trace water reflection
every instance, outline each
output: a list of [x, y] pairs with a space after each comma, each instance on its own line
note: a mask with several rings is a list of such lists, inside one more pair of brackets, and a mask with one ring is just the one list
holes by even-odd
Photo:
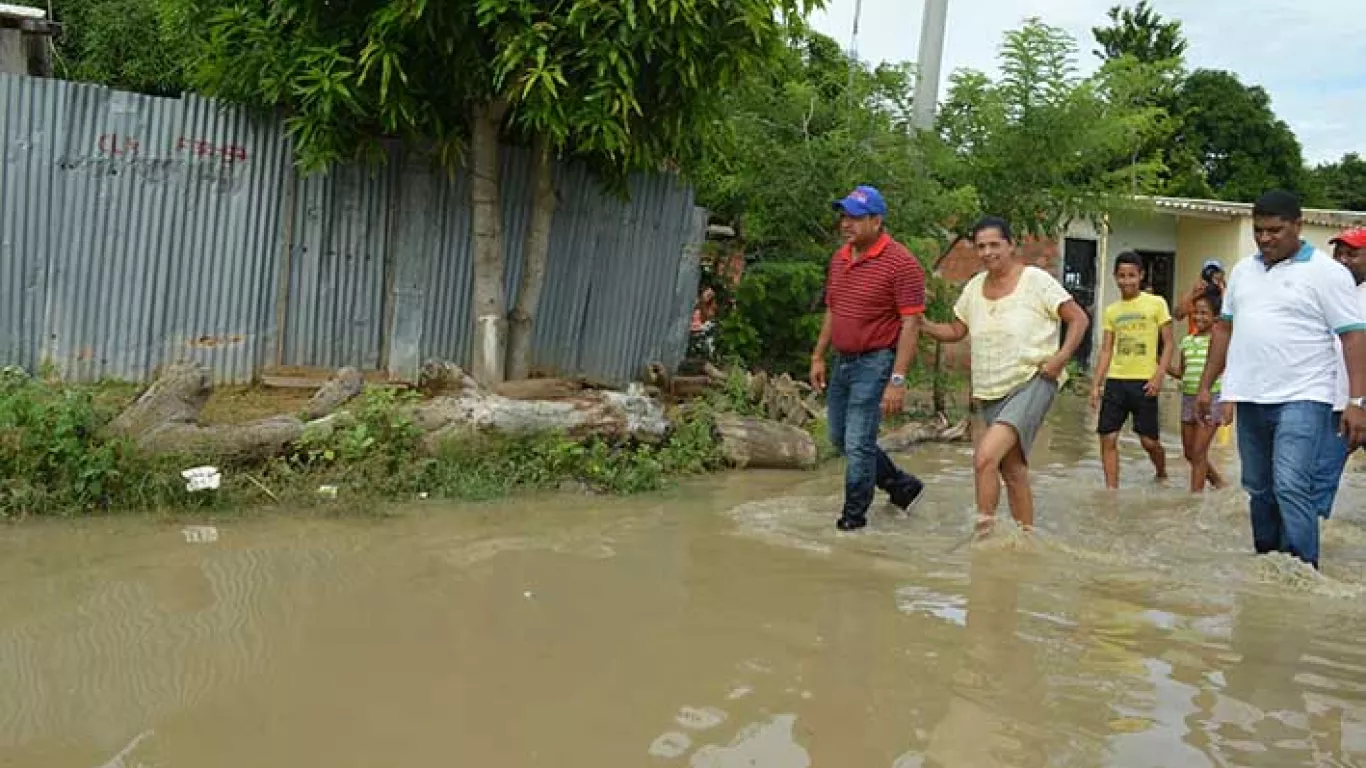
[[970, 558], [965, 623], [959, 659], [948, 694], [946, 710], [934, 727], [926, 753], [926, 766], [966, 766], [1030, 768], [1047, 764], [1045, 686], [1036, 664], [1033, 644], [1020, 637], [1019, 617], [1020, 581], [1029, 577], [1029, 556], [999, 551], [975, 551]]
[[[965, 446], [931, 446], [901, 458], [933, 491], [910, 518], [877, 508], [869, 529], [851, 537], [832, 530], [841, 474], [835, 464], [814, 474], [750, 473], [714, 478], [645, 500], [558, 495], [471, 507], [426, 504], [374, 521], [218, 520], [219, 541], [187, 545], [176, 526], [125, 520], [0, 529], [0, 766], [194, 765], [198, 768], [447, 764], [520, 766], [994, 767], [1093, 766], [1345, 766], [1366, 761], [1366, 471], [1349, 469], [1335, 517], [1325, 526], [1323, 575], [1290, 560], [1250, 556], [1245, 501], [1237, 490], [1192, 498], [1178, 482], [1164, 489], [1129, 473], [1119, 494], [1104, 491], [1086, 405], [1063, 401], [1034, 451], [1040, 531], [1028, 540], [1010, 532], [970, 545], [973, 483]], [[1137, 442], [1120, 446], [1126, 459], [1142, 462]]]

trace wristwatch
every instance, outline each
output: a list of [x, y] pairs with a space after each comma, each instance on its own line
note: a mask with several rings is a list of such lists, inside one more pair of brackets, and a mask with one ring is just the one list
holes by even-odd
[[1348, 406], [1359, 408], [1366, 408], [1366, 397], [1355, 397], [1353, 398], [1349, 398], [1347, 402]]
[[889, 383], [894, 387], [902, 387], [905, 383], [905, 376], [901, 374], [894, 374], [891, 375]]

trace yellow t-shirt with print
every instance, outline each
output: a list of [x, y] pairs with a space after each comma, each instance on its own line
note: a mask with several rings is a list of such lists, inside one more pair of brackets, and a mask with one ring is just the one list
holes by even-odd
[[1172, 321], [1167, 303], [1163, 298], [1141, 291], [1135, 298], [1114, 303], [1106, 308], [1103, 315], [1103, 329], [1114, 334], [1114, 349], [1107, 375], [1109, 379], [1132, 380], [1150, 380], [1158, 371], [1160, 328]]

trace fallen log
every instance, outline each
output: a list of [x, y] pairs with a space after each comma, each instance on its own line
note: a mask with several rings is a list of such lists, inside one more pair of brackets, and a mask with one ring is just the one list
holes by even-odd
[[809, 469], [817, 464], [817, 448], [810, 434], [797, 427], [768, 420], [726, 415], [716, 418], [716, 430], [722, 454], [730, 464], [736, 468]]
[[432, 397], [458, 393], [468, 388], [473, 389], [478, 387], [473, 379], [454, 363], [433, 359], [424, 363], [419, 374], [418, 388], [425, 396]]
[[335, 411], [361, 394], [364, 389], [364, 378], [357, 368], [347, 367], [341, 369], [317, 391], [305, 408], [303, 417], [307, 420], [315, 420]]
[[[207, 368], [191, 363], [179, 363], [168, 367], [158, 379], [104, 429], [107, 435], [131, 440], [146, 453], [153, 455], [177, 455], [234, 460], [262, 459], [277, 455], [303, 435], [307, 425], [304, 420], [292, 415], [280, 415], [241, 424], [205, 426], [198, 423], [200, 413], [212, 392], [212, 376]], [[323, 387], [307, 407], [307, 412], [320, 418], [354, 396], [359, 373], [351, 369], [344, 369]]]
[[583, 380], [556, 378], [542, 378], [540, 379], [526, 379], [502, 382], [493, 387], [493, 393], [508, 398], [518, 400], [554, 400], [574, 397], [583, 393], [588, 388]]
[[910, 422], [890, 430], [879, 438], [879, 445], [885, 452], [902, 452], [916, 445], [929, 442], [961, 442], [970, 440], [969, 420], [965, 418], [956, 423], [950, 424], [946, 416], [941, 413], [933, 421]]
[[712, 383], [709, 377], [703, 376], [674, 376], [669, 381], [669, 385], [666, 391], [674, 398], [678, 400], [696, 398], [712, 388]]
[[412, 408], [413, 421], [425, 434], [424, 447], [432, 452], [447, 440], [479, 432], [492, 432], [514, 436], [556, 432], [578, 440], [593, 435], [617, 439], [628, 438], [651, 442], [663, 439], [670, 426], [661, 404], [648, 396], [604, 390], [585, 391], [576, 396], [552, 400], [521, 400], [479, 390], [466, 390], [459, 395], [435, 398]]
[[730, 372], [721, 370], [711, 363], [703, 365], [704, 373], [715, 387], [729, 387], [733, 379], [738, 379], [750, 404], [760, 406], [768, 419], [800, 427], [821, 416], [821, 411], [815, 394], [807, 383], [795, 381], [787, 373], [774, 378], [763, 372], [757, 374], [737, 369]]

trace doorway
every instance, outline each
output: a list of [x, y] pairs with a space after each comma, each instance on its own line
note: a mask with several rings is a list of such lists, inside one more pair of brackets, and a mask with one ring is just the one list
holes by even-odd
[[[1094, 327], [1096, 313], [1097, 265], [1098, 243], [1094, 240], [1067, 238], [1064, 245], [1063, 285], [1086, 313]], [[1085, 367], [1089, 367], [1092, 353], [1092, 334], [1087, 333], [1072, 359]], [[1066, 332], [1065, 322], [1063, 326], [1064, 336]]]
[[1143, 259], [1147, 285], [1146, 289], [1154, 295], [1162, 297], [1167, 301], [1169, 308], [1173, 306], [1175, 278], [1175, 253], [1167, 251], [1136, 250], [1135, 252]]

